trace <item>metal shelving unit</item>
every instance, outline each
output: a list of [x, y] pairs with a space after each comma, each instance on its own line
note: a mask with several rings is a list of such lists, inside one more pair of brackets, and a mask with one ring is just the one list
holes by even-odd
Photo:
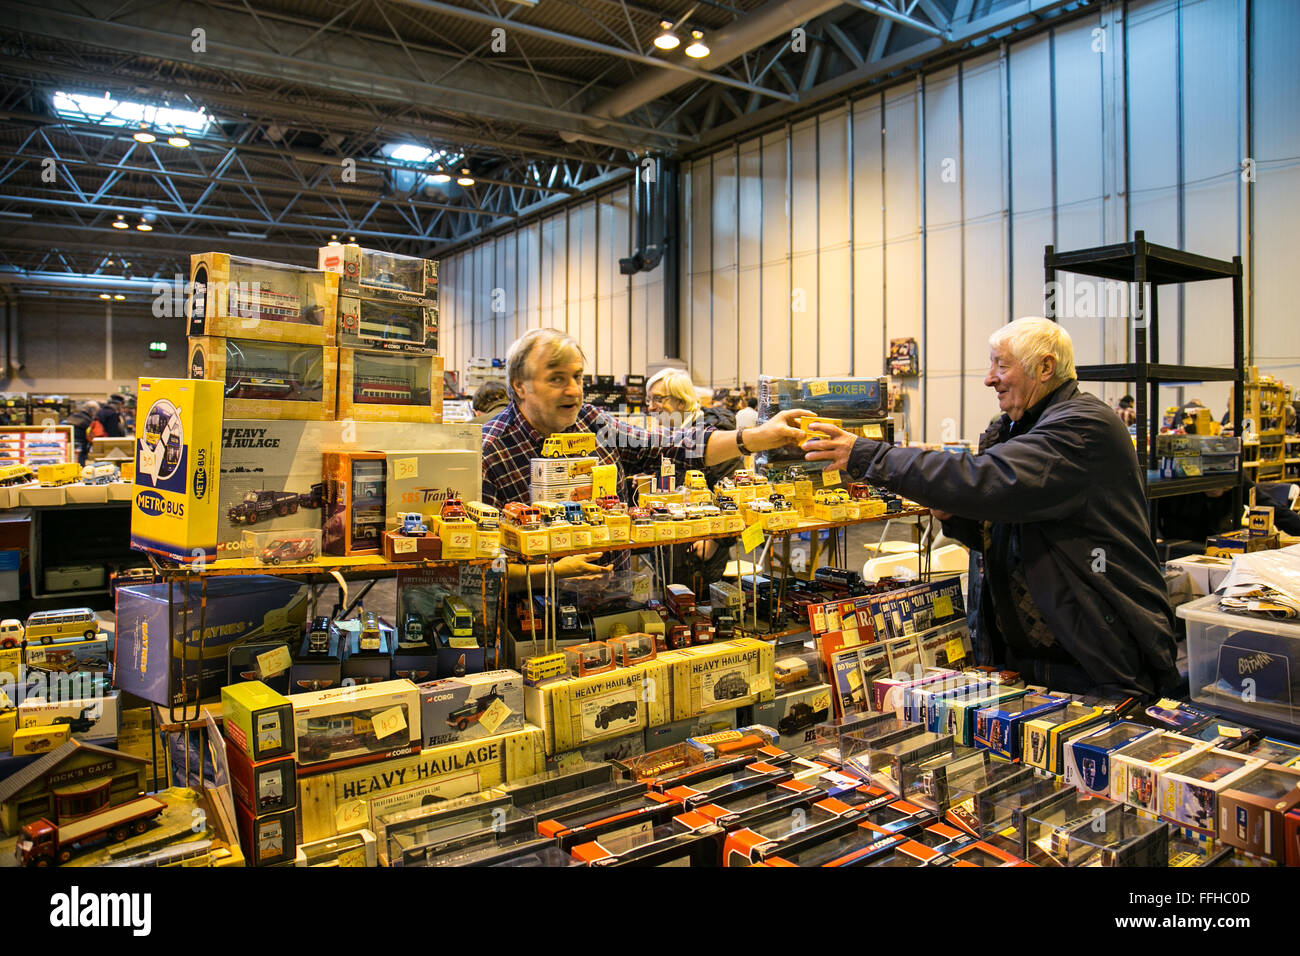
[[[1221, 489], [1234, 489], [1234, 513], [1240, 512], [1242, 499], [1242, 471], [1214, 476], [1161, 480], [1148, 477], [1159, 466], [1155, 438], [1159, 433], [1162, 412], [1158, 397], [1160, 387], [1176, 384], [1215, 381], [1233, 381], [1233, 434], [1241, 436], [1244, 359], [1243, 272], [1240, 255], [1224, 261], [1146, 242], [1143, 230], [1134, 232], [1134, 241], [1059, 253], [1051, 244], [1045, 247], [1044, 264], [1047, 288], [1054, 287], [1058, 270], [1129, 283], [1134, 315], [1147, 316], [1147, 323], [1134, 323], [1132, 362], [1076, 367], [1079, 380], [1133, 383], [1137, 422], [1136, 446], [1143, 463], [1143, 485], [1147, 500], [1152, 501], [1150, 518], [1153, 537], [1157, 534], [1156, 499]], [[1152, 294], [1148, 305], [1148, 286], [1225, 279], [1231, 280], [1233, 289], [1233, 363], [1231, 368], [1177, 365], [1160, 362], [1158, 297]], [[1046, 316], [1055, 319], [1053, 308], [1047, 308]]]

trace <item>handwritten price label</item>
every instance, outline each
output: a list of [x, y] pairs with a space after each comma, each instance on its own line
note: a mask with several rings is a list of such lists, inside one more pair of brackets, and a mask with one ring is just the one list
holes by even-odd
[[829, 394], [829, 388], [828, 383], [824, 380], [813, 380], [808, 383], [808, 392], [811, 397], [823, 396]]
[[954, 638], [947, 642], [945, 650], [949, 664], [964, 659], [966, 655], [965, 646], [960, 638]]
[[763, 542], [763, 528], [761, 522], [756, 521], [747, 527], [741, 536], [741, 541], [743, 548], [746, 552], [752, 551]]
[[363, 801], [351, 801], [337, 807], [335, 813], [336, 831], [343, 832], [363, 828], [367, 826], [369, 822], [367, 803]]
[[407, 725], [403, 709], [399, 706], [394, 706], [374, 717], [372, 722], [376, 738], [382, 740], [405, 729]]
[[934, 600], [933, 610], [936, 617], [948, 617], [954, 615], [954, 609], [951, 596], [947, 595], [937, 595]]
[[398, 536], [393, 538], [393, 549], [396, 554], [414, 554], [418, 552], [418, 538]]
[[364, 847], [359, 847], [340, 853], [336, 862], [338, 867], [364, 867], [367, 865], [366, 860], [366, 853]]
[[1241, 730], [1238, 728], [1221, 725], [1217, 725], [1217, 731], [1220, 736], [1231, 738], [1241, 738]]
[[827, 469], [822, 472], [824, 486], [838, 485], [841, 481], [840, 471], [832, 469]]
[[394, 463], [394, 480], [414, 479], [418, 478], [418, 458], [412, 457], [397, 459]]
[[270, 677], [289, 669], [292, 664], [292, 659], [287, 647], [282, 645], [272, 650], [257, 656], [256, 661], [258, 671], [263, 678]]
[[492, 703], [480, 719], [480, 725], [490, 734], [494, 734], [502, 722], [511, 715], [511, 709], [499, 698]]

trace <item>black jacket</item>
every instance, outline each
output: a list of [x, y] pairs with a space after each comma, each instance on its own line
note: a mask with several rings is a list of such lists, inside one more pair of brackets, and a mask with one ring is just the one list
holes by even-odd
[[[984, 454], [965, 455], [898, 447], [861, 438], [854, 446], [849, 471], [927, 506], [951, 512], [954, 519], [944, 523], [944, 532], [976, 551], [984, 547], [980, 522], [1019, 524], [1022, 566], [1030, 593], [1060, 648], [1090, 676], [1099, 694], [1150, 697], [1178, 686], [1173, 616], [1151, 538], [1139, 462], [1126, 428], [1111, 408], [1070, 381], [1048, 397], [1040, 418], [1025, 433], [1010, 436], [1010, 420], [1004, 415], [986, 432]], [[982, 612], [980, 627], [996, 637], [996, 623]]]

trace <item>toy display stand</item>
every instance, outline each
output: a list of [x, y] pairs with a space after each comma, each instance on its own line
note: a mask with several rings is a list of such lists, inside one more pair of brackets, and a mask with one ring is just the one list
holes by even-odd
[[[925, 523], [934, 521], [928, 508], [913, 506], [896, 512], [858, 519], [830, 522], [802, 518], [791, 528], [763, 532], [763, 541], [747, 553], [757, 553], [753, 561], [755, 571], [764, 565], [772, 549], [778, 542], [783, 550], [783, 559], [779, 580], [774, 581], [778, 590], [777, 604], [783, 603], [790, 575], [791, 534], [829, 532], [832, 540], [826, 553], [837, 556], [835, 564], [841, 567], [848, 565], [847, 535], [839, 533], [844, 529], [902, 519], [915, 519], [919, 541], [925, 542], [917, 552], [918, 581], [931, 580], [931, 551]], [[630, 551], [652, 552], [650, 558], [661, 594], [672, 577], [672, 546], [701, 541], [738, 538], [735, 532], [686, 537], [650, 544], [638, 542], [602, 545], [536, 555], [524, 555], [503, 545], [502, 550], [507, 562], [527, 567], [544, 566], [542, 592], [547, 610], [543, 623], [543, 653], [556, 653], [558, 591], [554, 565], [559, 559], [573, 555], [599, 552]], [[807, 631], [806, 625], [778, 631], [759, 626], [757, 600], [751, 600], [752, 621], [746, 621], [743, 615], [736, 628], [736, 635], [773, 639]], [[530, 574], [525, 578], [528, 607], [534, 607], [534, 589]], [[743, 562], [737, 562], [736, 587], [741, 588]]]
[[[198, 633], [204, 633], [209, 580], [217, 577], [264, 575], [299, 578], [309, 587], [308, 622], [317, 617], [317, 605], [326, 586], [337, 584], [340, 616], [345, 617], [359, 606], [376, 581], [396, 577], [399, 571], [433, 568], [476, 566], [504, 572], [504, 559], [426, 560], [390, 562], [377, 555], [345, 557], [325, 555], [314, 561], [297, 564], [264, 565], [255, 558], [232, 558], [178, 565], [151, 553], [147, 555], [153, 574], [152, 580], [133, 583], [168, 584], [168, 641], [177, 646], [176, 622], [182, 635], [191, 633], [191, 615], [197, 615]], [[157, 763], [158, 732], [182, 735], [185, 766], [191, 773], [195, 756], [200, 780], [204, 779], [205, 755], [197, 741], [207, 723], [220, 717], [221, 703], [185, 699], [186, 686], [181, 687], [182, 698], [171, 707], [151, 705], [151, 751], [154, 762], [154, 789], [158, 790]], [[499, 667], [504, 623], [505, 587], [499, 589], [495, 633], [485, 635], [485, 661], [490, 653], [494, 667]], [[180, 673], [197, 672], [203, 647], [188, 641], [180, 641]], [[481, 620], [487, 621], [488, 600], [486, 572], [480, 582]], [[367, 581], [357, 593], [347, 596], [345, 581]], [[184, 599], [196, 585], [196, 601]], [[178, 615], [174, 609], [178, 598], [181, 603]], [[188, 781], [178, 781], [175, 785], [186, 786]]]

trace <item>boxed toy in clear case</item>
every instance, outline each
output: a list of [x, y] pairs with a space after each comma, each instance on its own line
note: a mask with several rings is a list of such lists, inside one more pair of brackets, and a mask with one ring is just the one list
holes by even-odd
[[298, 762], [300, 766], [359, 757], [379, 757], [409, 753], [419, 746], [421, 738], [421, 714], [418, 689], [407, 679], [290, 695], [293, 706]]
[[227, 419], [242, 418], [308, 420], [325, 421], [335, 417], [335, 366], [329, 358], [333, 353], [319, 346], [212, 337], [190, 337], [190, 379], [224, 382], [224, 414]]
[[186, 310], [191, 336], [219, 336], [324, 346], [334, 345], [334, 321], [339, 284], [337, 274], [274, 262], [216, 253], [191, 255], [191, 291]]
[[321, 531], [317, 529], [304, 529], [296, 531], [242, 531], [242, 557], [270, 566], [307, 564], [316, 561], [321, 553]]
[[377, 250], [366, 249], [350, 243], [318, 247], [318, 268], [340, 275], [340, 288], [377, 296], [410, 297], [436, 300], [438, 284], [438, 261], [408, 256]]
[[1159, 813], [1165, 818], [1199, 830], [1213, 832], [1216, 826], [1218, 793], [1245, 781], [1265, 767], [1263, 761], [1214, 747], [1174, 765], [1160, 777]]
[[438, 346], [438, 309], [431, 301], [401, 302], [341, 292], [339, 298], [338, 323], [338, 343], [341, 347], [393, 351], [434, 352]]
[[444, 359], [438, 355], [363, 350], [344, 348], [338, 350], [338, 418], [365, 421], [436, 423], [441, 421]]

